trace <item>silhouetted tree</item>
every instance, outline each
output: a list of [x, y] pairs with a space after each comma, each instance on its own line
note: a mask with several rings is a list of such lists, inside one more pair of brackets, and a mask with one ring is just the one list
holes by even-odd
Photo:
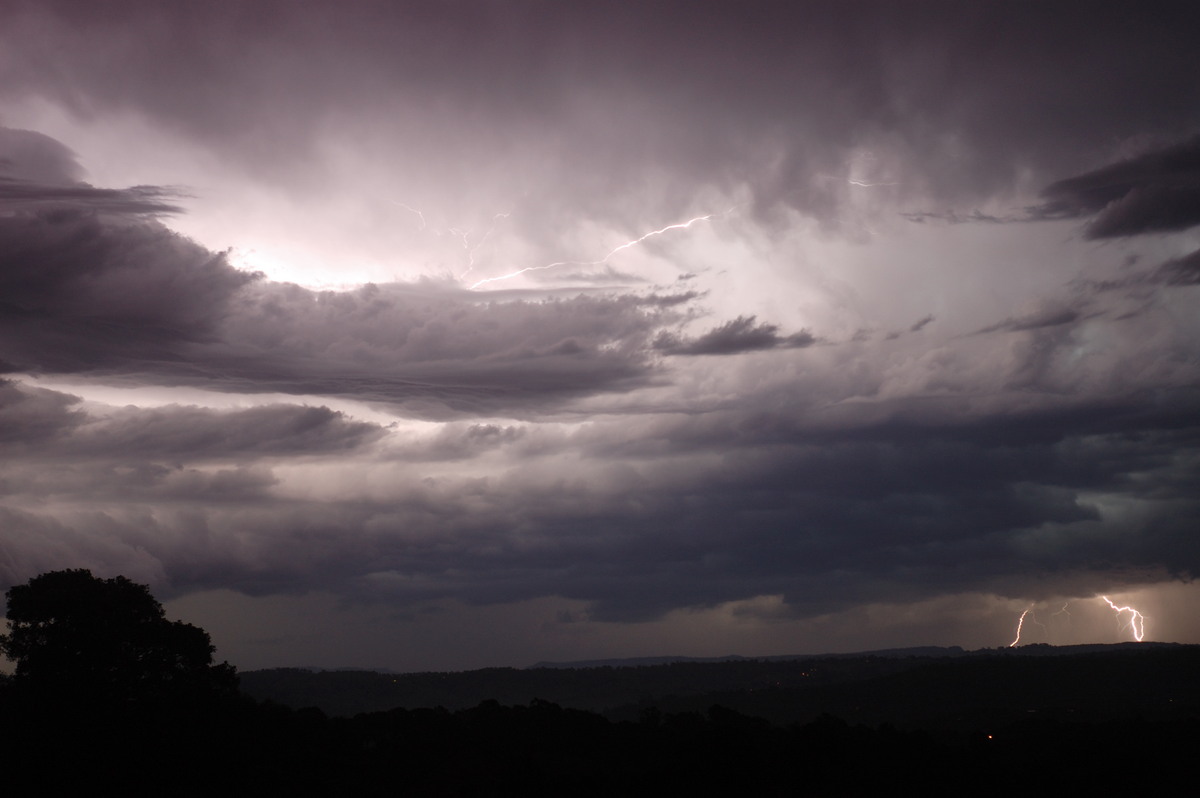
[[178, 796], [228, 794], [220, 780], [245, 770], [239, 763], [236, 741], [226, 730], [240, 727], [241, 711], [235, 670], [227, 664], [213, 664], [214, 649], [206, 632], [187, 623], [169, 621], [147, 587], [120, 576], [103, 580], [82, 569], [47, 572], [7, 591], [9, 632], [0, 636], [0, 651], [17, 663], [15, 673], [0, 699], [0, 712], [11, 735], [5, 742], [5, 753], [25, 766], [20, 774], [43, 793], [64, 794], [120, 785], [125, 796], [170, 794]]
[[115, 701], [124, 705], [236, 692], [236, 672], [228, 664], [213, 665], [213, 648], [208, 634], [196, 626], [166, 620], [162, 606], [145, 587], [122, 576], [100, 580], [83, 568], [45, 573], [7, 591], [9, 634], [0, 636], [0, 650], [17, 664], [12, 687], [24, 692], [93, 703]]

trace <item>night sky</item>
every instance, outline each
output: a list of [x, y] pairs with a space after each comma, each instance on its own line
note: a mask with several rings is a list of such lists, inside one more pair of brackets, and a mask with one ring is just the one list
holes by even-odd
[[238, 668], [295, 665], [451, 669], [625, 656], [818, 653], [919, 645], [1008, 646], [1026, 609], [1022, 644], [1133, 640], [1132, 613], [1111, 611], [1099, 595], [1143, 613], [1146, 640], [1200, 641], [1200, 350], [1200, 14], [1195, 3], [645, 2], [0, 2], [0, 590], [51, 569], [79, 567], [148, 584], [174, 617], [202, 626]]

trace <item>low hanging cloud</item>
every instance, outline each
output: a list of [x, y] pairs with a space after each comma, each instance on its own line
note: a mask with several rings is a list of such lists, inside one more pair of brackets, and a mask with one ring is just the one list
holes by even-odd
[[[870, 597], [984, 590], [1004, 591], [1016, 575], [1024, 585], [1069, 578], [1096, 589], [1129, 568], [1162, 576], [1196, 574], [1200, 560], [1181, 511], [1198, 509], [1187, 483], [1199, 460], [1180, 470], [1179, 456], [1192, 432], [1172, 418], [1131, 405], [1102, 412], [1059, 411], [941, 427], [893, 419], [848, 435], [779, 424], [735, 443], [724, 435], [722, 459], [689, 459], [712, 448], [701, 437], [740, 418], [734, 413], [713, 428], [669, 418], [657, 432], [674, 450], [645, 448], [640, 456], [615, 442], [645, 440], [647, 431], [616, 420], [597, 430], [593, 442], [564, 440], [486, 482], [444, 473], [411, 480], [403, 464], [364, 464], [343, 477], [314, 463], [312, 491], [250, 466], [206, 471], [157, 466], [111, 473], [104, 481], [77, 461], [46, 474], [93, 499], [76, 507], [11, 511], [11, 529], [28, 531], [6, 539], [6, 550], [23, 561], [56, 555], [68, 560], [126, 548], [157, 564], [176, 591], [236, 584], [251, 592], [333, 589], [368, 598], [410, 601], [452, 596], [485, 604], [553, 594], [592, 602], [593, 618], [626, 621], [650, 618], [678, 606], [712, 605], [760, 590], [781, 594], [796, 612], [833, 611]], [[1112, 516], [1087, 497], [1103, 493], [1137, 503], [1137, 513]], [[490, 437], [489, 451], [524, 445], [523, 436], [471, 428], [466, 438]], [[336, 500], [323, 499], [320, 481], [346, 481]], [[567, 478], [545, 479], [563, 471], [563, 456], [574, 464]], [[89, 504], [109, 495], [103, 514]]]

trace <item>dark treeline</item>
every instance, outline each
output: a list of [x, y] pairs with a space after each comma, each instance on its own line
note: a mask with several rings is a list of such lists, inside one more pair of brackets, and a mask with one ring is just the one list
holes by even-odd
[[[0, 747], [6, 790], [15, 794], [113, 794], [121, 796], [395, 796], [588, 796], [672, 794], [853, 795], [905, 791], [926, 795], [1004, 795], [1021, 792], [1166, 789], [1187, 774], [1200, 733], [1195, 648], [1122, 648], [1085, 658], [999, 655], [952, 659], [870, 658], [792, 663], [719, 663], [630, 668], [424, 675], [484, 687], [490, 677], [558, 678], [541, 684], [552, 693], [564, 687], [592, 696], [642, 696], [605, 714], [538, 698], [512, 703], [486, 699], [464, 708], [410, 706], [343, 716], [251, 697], [240, 691], [232, 667], [213, 663], [209, 636], [191, 625], [167, 621], [146, 588], [121, 579], [98, 580], [84, 570], [46, 574], [8, 592], [10, 632], [0, 637], [0, 649], [18, 664], [14, 677], [0, 679]], [[783, 676], [780, 666], [794, 668], [790, 684], [764, 675]]]
[[827, 714], [807, 724], [782, 726], [714, 704], [703, 712], [668, 712], [646, 707], [637, 721], [612, 721], [599, 714], [538, 701], [519, 707], [488, 701], [468, 710], [401, 709], [333, 719], [314, 709], [298, 710], [242, 698], [193, 707], [125, 708], [114, 706], [34, 707], [15, 699], [11, 683], [1, 692], [7, 784], [54, 795], [118, 787], [123, 795], [310, 795], [314, 796], [437, 795], [585, 796], [672, 794], [828, 795], [871, 794], [908, 787], [925, 795], [1003, 795], [1021, 791], [1144, 789], [1168, 785], [1185, 774], [1200, 733], [1197, 720], [1081, 722], [1029, 718], [986, 731], [939, 732], [853, 725]]

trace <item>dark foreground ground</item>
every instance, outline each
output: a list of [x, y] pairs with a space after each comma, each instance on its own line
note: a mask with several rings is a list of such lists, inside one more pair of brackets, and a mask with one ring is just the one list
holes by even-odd
[[[118, 789], [122, 795], [502, 795], [523, 796], [709, 794], [782, 795], [854, 795], [916, 791], [924, 795], [988, 795], [1177, 790], [1191, 778], [1191, 758], [1200, 741], [1200, 647], [1118, 646], [1080, 653], [1058, 650], [1001, 651], [954, 657], [866, 657], [765, 662], [685, 663], [639, 668], [494, 670], [457, 674], [319, 674], [279, 671], [243, 674], [243, 694], [197, 702], [67, 699], [39, 696], [36, 702], [7, 685], [0, 686], [0, 758], [8, 791], [35, 789], [44, 794]], [[336, 700], [349, 704], [388, 689], [392, 699], [415, 695], [448, 700], [395, 701], [390, 709], [343, 716], [310, 706]], [[317, 698], [291, 707], [265, 699], [270, 689], [299, 696], [305, 683]]]

